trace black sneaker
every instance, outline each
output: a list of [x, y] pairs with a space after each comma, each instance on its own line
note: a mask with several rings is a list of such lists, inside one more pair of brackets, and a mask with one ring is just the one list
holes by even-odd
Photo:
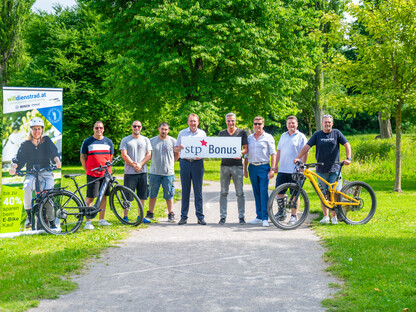
[[143, 223], [151, 223], [152, 220], [154, 220], [154, 213], [147, 211], [145, 218], [143, 219]]
[[226, 221], [226, 219], [224, 218], [220, 218], [219, 224], [222, 225], [224, 225]]
[[279, 211], [275, 214], [275, 218], [280, 221], [284, 221], [286, 217], [286, 212], [282, 209], [279, 208]]
[[49, 221], [50, 228], [54, 230], [58, 229], [57, 228], [56, 223], [55, 225], [55, 221]]
[[178, 223], [178, 225], [182, 225], [187, 224], [187, 219], [184, 219], [182, 217]]
[[244, 217], [240, 218], [239, 219], [239, 224], [242, 225], [246, 224]]
[[205, 220], [203, 219], [198, 219], [198, 224], [202, 225], [206, 225], [207, 224]]
[[175, 223], [176, 221], [175, 216], [176, 215], [172, 212], [168, 214], [168, 221], [171, 223]]

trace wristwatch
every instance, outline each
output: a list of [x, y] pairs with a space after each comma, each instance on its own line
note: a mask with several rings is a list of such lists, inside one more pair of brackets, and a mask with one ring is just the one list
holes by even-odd
[[347, 157], [346, 159], [351, 161], [351, 157]]

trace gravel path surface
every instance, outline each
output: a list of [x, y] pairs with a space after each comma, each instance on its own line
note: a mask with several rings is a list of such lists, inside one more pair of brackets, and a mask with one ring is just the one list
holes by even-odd
[[[317, 236], [305, 225], [293, 231], [282, 231], [272, 225], [268, 228], [264, 228], [260, 225], [239, 225], [235, 193], [231, 184], [230, 188], [227, 223], [219, 226], [219, 183], [206, 181], [203, 188], [204, 200], [204, 211], [208, 225], [204, 226], [196, 224], [195, 209], [191, 203], [188, 225], [179, 226], [161, 218], [160, 223], [153, 223], [148, 228], [135, 231], [117, 247], [106, 250], [100, 257], [89, 262], [84, 274], [72, 278], [80, 285], [77, 290], [56, 300], [42, 300], [38, 308], [30, 311], [296, 311], [325, 311], [319, 302], [331, 296], [332, 291], [327, 285], [337, 280], [324, 271], [326, 265], [321, 257], [324, 252]], [[252, 220], [255, 216], [254, 201], [250, 185], [245, 185], [246, 205], [246, 221]], [[175, 204], [174, 210], [178, 219], [180, 215], [180, 201]]]

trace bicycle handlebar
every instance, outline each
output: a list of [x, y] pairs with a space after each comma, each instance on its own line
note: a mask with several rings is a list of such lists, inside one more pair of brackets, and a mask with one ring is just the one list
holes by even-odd
[[119, 161], [120, 161], [121, 156], [118, 156], [111, 161], [112, 162], [108, 161], [107, 161], [105, 166], [100, 165], [100, 166], [90, 170], [92, 171], [90, 172], [99, 171], [103, 171], [107, 168], [112, 166]]
[[[302, 168], [305, 167], [307, 168], [319, 166], [323, 166], [325, 164], [323, 163], [312, 163], [306, 164], [299, 160], [300, 161], [297, 161], [295, 165], [298, 167]], [[335, 162], [333, 163], [341, 166], [341, 168], [344, 164], [344, 162], [343, 161], [339, 162]]]
[[50, 165], [49, 167], [36, 169], [38, 165], [34, 165], [34, 170], [26, 170], [24, 171], [20, 170], [16, 171], [16, 175], [21, 176], [23, 176], [27, 174], [35, 174], [46, 171], [51, 171], [57, 169], [56, 165]]

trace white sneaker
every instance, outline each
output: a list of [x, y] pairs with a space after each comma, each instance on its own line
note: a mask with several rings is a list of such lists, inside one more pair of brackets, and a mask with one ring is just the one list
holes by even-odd
[[338, 224], [338, 220], [337, 217], [332, 217], [331, 222], [333, 225], [337, 225]]
[[104, 219], [100, 219], [98, 223], [99, 226], [110, 226], [113, 225]]
[[319, 222], [323, 224], [328, 224], [330, 221], [329, 216], [324, 216]]
[[265, 227], [269, 227], [269, 225], [268, 220], [263, 220], [262, 222], [262, 226]]
[[91, 222], [92, 221], [86, 221], [84, 228], [86, 230], [93, 230], [94, 228], [94, 227]]
[[250, 224], [259, 224], [263, 223], [263, 220], [256, 218], [248, 222]]

